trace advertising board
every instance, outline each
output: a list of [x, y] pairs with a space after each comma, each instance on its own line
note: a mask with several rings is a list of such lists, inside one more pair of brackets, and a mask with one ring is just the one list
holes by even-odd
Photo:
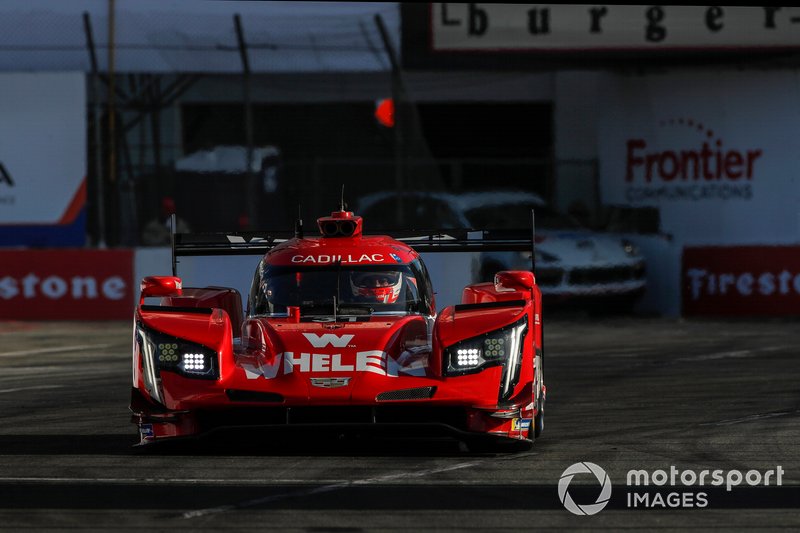
[[132, 316], [133, 304], [133, 250], [128, 249], [122, 250], [51, 249], [47, 250], [0, 250], [0, 320], [127, 320]]
[[0, 140], [0, 246], [84, 246], [86, 238], [86, 170], [87, 144], [85, 75], [81, 72], [2, 72], [0, 76]]
[[577, 52], [583, 50], [613, 51], [617, 50], [714, 49], [781, 47], [798, 47], [800, 40], [793, 27], [795, 20], [790, 11], [776, 6], [676, 6], [642, 5], [557, 5], [472, 3], [432, 3], [431, 8], [431, 45], [435, 51], [482, 51], [486, 52], [543, 51]]
[[603, 77], [598, 142], [601, 199], [604, 204], [638, 207], [654, 206], [659, 208], [663, 231], [682, 244], [699, 245], [750, 244], [790, 244], [800, 242], [800, 180], [800, 138], [795, 134], [800, 118], [800, 78], [795, 70], [738, 71], [719, 69], [675, 70], [644, 75], [628, 74], [609, 74]]
[[688, 247], [684, 249], [682, 263], [683, 309], [684, 315], [785, 315], [800, 314], [800, 246], [745, 246], [713, 247]]

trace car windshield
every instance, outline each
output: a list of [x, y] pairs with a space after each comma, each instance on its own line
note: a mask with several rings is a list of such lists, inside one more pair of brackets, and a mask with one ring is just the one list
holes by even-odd
[[334, 264], [326, 266], [274, 266], [262, 263], [258, 267], [250, 292], [249, 307], [251, 316], [281, 315], [288, 312], [288, 307], [300, 307], [301, 316], [332, 316], [334, 312], [340, 315], [369, 315], [377, 313], [420, 313], [429, 314], [430, 306], [429, 286], [421, 263], [415, 261], [407, 265], [360, 265]]
[[537, 228], [552, 229], [575, 229], [580, 228], [580, 224], [571, 216], [557, 212], [547, 207], [540, 207], [524, 204], [506, 204], [502, 205], [481, 206], [467, 210], [466, 215], [473, 228], [510, 229], [529, 228], [531, 223], [531, 209], [535, 209], [536, 223]]

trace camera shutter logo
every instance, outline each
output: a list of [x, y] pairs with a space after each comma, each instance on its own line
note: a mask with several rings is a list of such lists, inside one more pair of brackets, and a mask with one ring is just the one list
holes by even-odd
[[[594, 463], [588, 462], [582, 462], [571, 465], [563, 472], [558, 485], [558, 494], [561, 502], [567, 510], [576, 515], [593, 515], [598, 513], [605, 508], [609, 501], [611, 496], [611, 483], [609, 477], [603, 469]], [[568, 488], [573, 477], [577, 474], [587, 474], [589, 473], [593, 474], [601, 485], [601, 491], [595, 503], [580, 505], [574, 502], [568, 491]]]

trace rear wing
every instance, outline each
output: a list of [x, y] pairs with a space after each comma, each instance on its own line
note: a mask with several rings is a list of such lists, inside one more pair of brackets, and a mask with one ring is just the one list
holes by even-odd
[[[535, 271], [535, 212], [531, 209], [531, 228], [515, 230], [477, 230], [467, 229], [419, 230], [388, 232], [395, 240], [405, 243], [419, 253], [512, 251], [531, 251], [531, 271]], [[173, 276], [177, 276], [178, 256], [252, 255], [263, 255], [276, 246], [296, 236], [294, 232], [247, 231], [224, 233], [175, 233], [176, 219], [174, 213], [171, 217], [172, 271]]]
[[177, 277], [177, 268], [178, 258], [182, 256], [249, 255], [263, 255], [271, 249], [295, 236], [293, 232], [264, 232], [252, 231], [221, 233], [175, 233], [175, 214], [171, 218], [172, 237], [171, 241], [172, 249], [172, 275]]

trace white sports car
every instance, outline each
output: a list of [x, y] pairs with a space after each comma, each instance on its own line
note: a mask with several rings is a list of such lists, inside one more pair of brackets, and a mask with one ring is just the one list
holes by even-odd
[[[391, 229], [398, 224], [391, 222], [398, 213], [402, 213], [404, 225], [419, 228], [476, 228], [510, 229], [530, 227], [530, 209], [535, 207], [536, 225], [536, 278], [541, 291], [551, 303], [561, 300], [613, 300], [625, 304], [632, 304], [644, 291], [646, 283], [645, 261], [633, 244], [615, 234], [595, 231], [583, 227], [572, 218], [553, 210], [536, 194], [520, 191], [495, 191], [458, 194], [427, 192], [380, 192], [363, 197], [356, 210], [383, 229]], [[474, 276], [480, 281], [489, 281], [499, 270], [531, 268], [531, 252], [483, 252], [474, 265]]]

